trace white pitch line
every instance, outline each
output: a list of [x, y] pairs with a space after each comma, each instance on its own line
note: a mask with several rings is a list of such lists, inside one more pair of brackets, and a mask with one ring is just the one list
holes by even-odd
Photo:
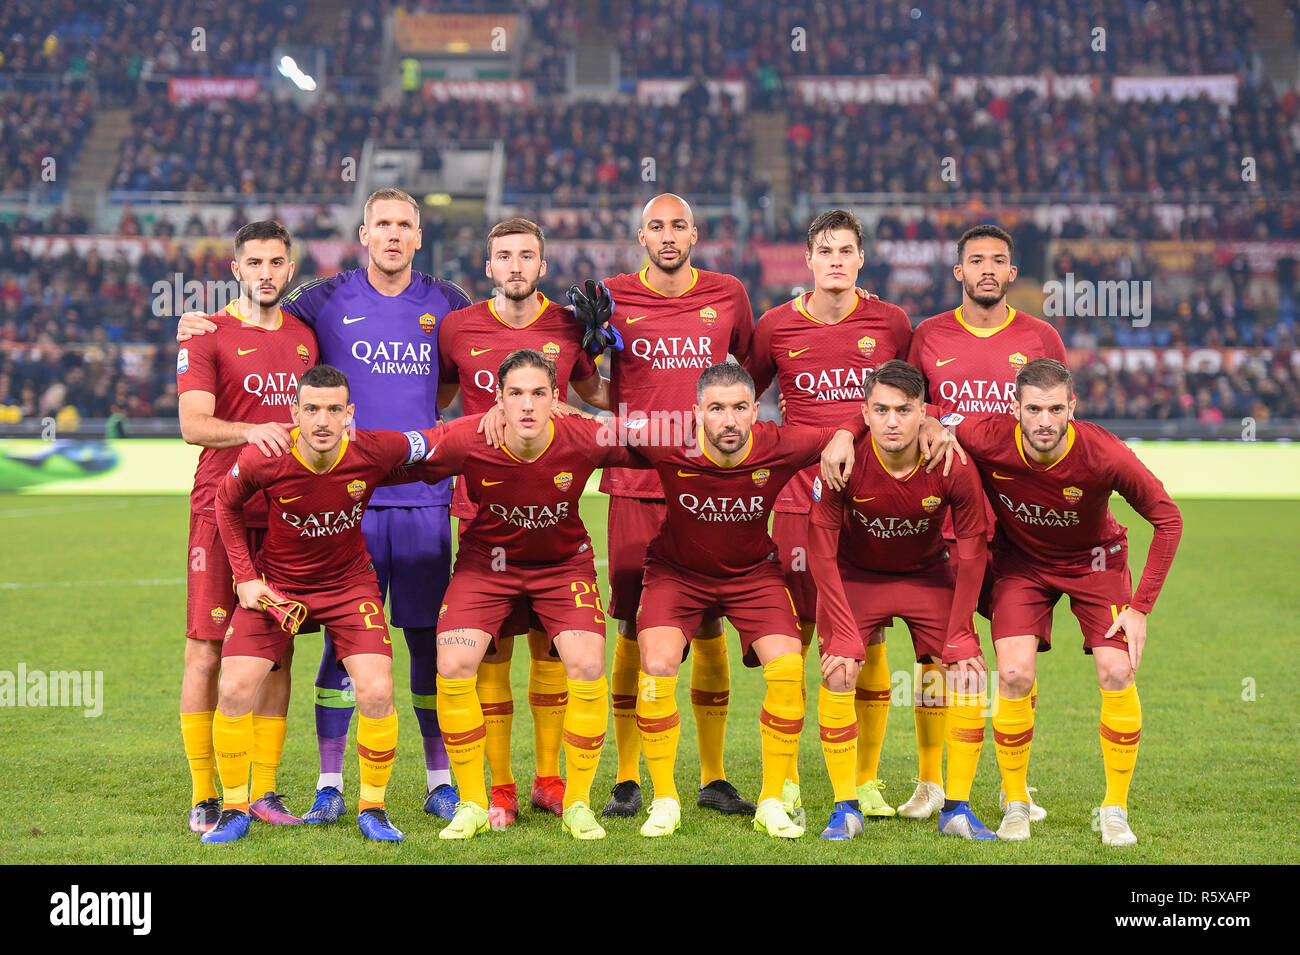
[[64, 513], [91, 510], [121, 509], [129, 506], [129, 502], [125, 501], [90, 503], [75, 505], [53, 506], [29, 508], [17, 508], [0, 511], [0, 518], [19, 518], [34, 515]]
[[186, 578], [178, 577], [174, 578], [158, 578], [123, 580], [42, 581], [26, 582], [0, 582], [0, 590], [9, 590], [43, 588], [121, 587], [138, 586], [178, 586], [186, 583]]

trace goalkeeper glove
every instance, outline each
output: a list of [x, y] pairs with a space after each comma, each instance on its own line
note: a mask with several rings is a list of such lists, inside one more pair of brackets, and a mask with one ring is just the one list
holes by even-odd
[[607, 348], [617, 351], [623, 350], [624, 343], [620, 333], [610, 322], [615, 310], [615, 304], [604, 282], [599, 283], [589, 279], [585, 283], [585, 290], [577, 285], [571, 286], [567, 293], [576, 318], [585, 328], [581, 346], [591, 354], [598, 355]]

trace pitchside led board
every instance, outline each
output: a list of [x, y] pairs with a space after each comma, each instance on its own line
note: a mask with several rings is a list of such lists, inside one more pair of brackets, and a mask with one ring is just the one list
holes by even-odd
[[[199, 449], [174, 439], [145, 439], [102, 441], [64, 438], [52, 441], [32, 439], [0, 440], [0, 493], [45, 494], [190, 494]], [[1189, 442], [1131, 441], [1134, 452], [1162, 480], [1173, 498], [1236, 500], [1300, 499], [1300, 446], [1282, 442]], [[591, 481], [587, 493], [596, 493], [597, 480]]]

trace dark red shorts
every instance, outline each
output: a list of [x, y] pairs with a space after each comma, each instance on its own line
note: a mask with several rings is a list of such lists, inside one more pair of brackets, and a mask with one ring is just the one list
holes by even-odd
[[[370, 653], [392, 657], [391, 640], [376, 577], [372, 571], [330, 589], [306, 593], [290, 591], [270, 583], [280, 594], [303, 602], [307, 609], [307, 619], [299, 633], [327, 626], [340, 662], [353, 654]], [[278, 664], [291, 636], [268, 614], [238, 607], [226, 634], [221, 656], [250, 656], [268, 659]]]
[[665, 520], [666, 505], [663, 500], [610, 496], [609, 501], [607, 532], [608, 576], [610, 588], [610, 615], [618, 620], [631, 621], [635, 619], [637, 608], [641, 602], [646, 555], [650, 543], [658, 534]]
[[593, 555], [589, 548], [565, 562], [531, 566], [512, 564], [508, 572], [494, 571], [488, 557], [470, 549], [460, 550], [439, 617], [438, 633], [459, 629], [483, 630], [492, 635], [494, 647], [503, 624], [514, 612], [535, 613], [551, 643], [551, 655], [555, 657], [554, 638], [565, 630], [590, 631], [605, 635], [606, 622], [597, 584]]
[[1127, 639], [1122, 630], [1107, 640], [1103, 637], [1120, 612], [1130, 604], [1133, 593], [1126, 543], [1116, 554], [1106, 554], [1106, 569], [1077, 575], [1063, 575], [1037, 566], [1025, 556], [1013, 551], [999, 553], [996, 564], [997, 572], [992, 595], [992, 634], [994, 640], [1020, 635], [1038, 636], [1040, 652], [1051, 648], [1052, 611], [1062, 595], [1069, 595], [1071, 610], [1080, 624], [1085, 653], [1099, 646], [1111, 646], [1127, 652]]
[[808, 565], [808, 533], [809, 515], [775, 512], [772, 519], [771, 536], [777, 546], [784, 573], [785, 584], [793, 599], [797, 616], [801, 623], [813, 623], [817, 617], [817, 589]]
[[[192, 512], [190, 520], [187, 572], [187, 638], [202, 640], [223, 640], [238, 602], [234, 588], [234, 577], [216, 524]], [[255, 556], [260, 549], [265, 535], [265, 528], [248, 528], [247, 541], [250, 554]]]
[[769, 634], [788, 635], [798, 640], [800, 632], [791, 594], [786, 588], [781, 569], [775, 562], [763, 564], [758, 570], [738, 577], [714, 577], [696, 573], [652, 558], [647, 558], [641, 604], [637, 611], [638, 633], [656, 627], [680, 628], [686, 636], [687, 648], [703, 620], [726, 616], [739, 632], [744, 663], [751, 668], [759, 664], [751, 649], [754, 641]]
[[[893, 574], [868, 571], [840, 562], [839, 569], [848, 604], [854, 609], [860, 640], [855, 646], [841, 646], [832, 639], [823, 639], [821, 650], [823, 654], [864, 659], [863, 647], [875, 628], [889, 625], [892, 617], [900, 617], [909, 628], [917, 662], [940, 662], [947, 633], [955, 583], [955, 568], [950, 560], [934, 570], [912, 574]], [[833, 632], [828, 620], [818, 620], [818, 635], [829, 635]]]
[[[545, 631], [542, 622], [527, 604], [520, 604], [508, 617], [494, 636], [501, 637], [512, 637], [525, 634], [530, 630]], [[470, 501], [463, 506], [468, 512], [467, 516], [456, 515], [454, 502], [452, 514], [458, 517], [457, 528], [457, 543], [472, 521], [477, 512], [476, 506]]]

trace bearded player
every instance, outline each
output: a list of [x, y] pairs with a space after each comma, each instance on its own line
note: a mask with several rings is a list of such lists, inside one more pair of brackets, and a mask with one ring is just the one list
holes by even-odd
[[[216, 825], [220, 816], [212, 728], [217, 701], [222, 641], [237, 601], [230, 566], [216, 525], [215, 490], [245, 445], [253, 445], [269, 458], [289, 453], [289, 413], [299, 376], [318, 361], [313, 331], [278, 307], [294, 271], [291, 236], [280, 223], [268, 220], [246, 224], [236, 233], [232, 271], [241, 288], [238, 300], [210, 318], [224, 333], [195, 340], [178, 351], [177, 370], [180, 427], [185, 441], [202, 447], [191, 498], [185, 667], [181, 695], [181, 729], [192, 780], [191, 831], [205, 833]], [[290, 687], [291, 647], [280, 666], [268, 676], [252, 707], [252, 817], [267, 823], [289, 825], [303, 821], [288, 810], [276, 789], [276, 772], [284, 746]], [[265, 500], [251, 499], [243, 514], [248, 549], [258, 550], [268, 521]]]
[[[884, 362], [907, 355], [913, 333], [907, 315], [897, 306], [857, 294], [856, 281], [865, 260], [861, 224], [851, 212], [834, 209], [815, 218], [808, 229], [805, 261], [813, 276], [814, 289], [768, 311], [758, 320], [751, 354], [746, 364], [760, 396], [777, 379], [784, 402], [784, 421], [791, 424], [823, 426], [840, 423], [855, 414], [862, 404], [864, 379]], [[866, 816], [893, 816], [896, 810], [884, 801], [878, 776], [878, 758], [889, 710], [890, 684], [883, 628], [869, 640], [865, 662], [858, 670], [855, 705], [862, 744], [858, 749], [855, 798]], [[817, 620], [817, 589], [808, 565], [810, 493], [817, 471], [816, 465], [790, 481], [776, 502], [772, 531], [800, 622], [802, 651], [806, 658]], [[934, 720], [932, 708], [916, 706], [917, 743], [924, 777], [928, 760], [941, 760], [942, 722]], [[782, 799], [793, 807], [801, 805], [797, 754]]]
[[[538, 291], [538, 283], [546, 275], [545, 238], [541, 228], [527, 219], [517, 218], [497, 223], [487, 235], [486, 273], [496, 289], [494, 297], [448, 315], [438, 328], [440, 373], [439, 406], [444, 409], [460, 391], [464, 416], [479, 415], [497, 406], [497, 371], [504, 357], [521, 348], [535, 349], [555, 364], [557, 401], [565, 402], [569, 386], [587, 403], [603, 410], [609, 407], [609, 383], [597, 371], [592, 356], [582, 347], [581, 332], [569, 312]], [[551, 638], [526, 620], [510, 619], [478, 670], [477, 689], [486, 719], [486, 757], [492, 780], [489, 811], [493, 828], [505, 828], [517, 819], [519, 805], [510, 760], [510, 739], [514, 708], [510, 678], [510, 664], [515, 634], [527, 631], [530, 655], [528, 700], [533, 716], [536, 771], [531, 793], [532, 805], [562, 815], [565, 781], [560, 777], [559, 760], [568, 688], [564, 665], [549, 653]], [[463, 532], [476, 515], [464, 478], [457, 483], [451, 510]]]
[[[681, 424], [691, 415], [699, 372], [733, 355], [742, 362], [749, 352], [753, 331], [753, 312], [744, 288], [733, 276], [693, 268], [690, 254], [699, 236], [689, 204], [673, 194], [664, 194], [651, 199], [643, 209], [637, 237], [650, 262], [640, 272], [614, 276], [605, 283], [617, 306], [609, 324], [619, 333], [625, 347], [612, 353], [611, 405], [619, 417], [664, 416]], [[610, 679], [618, 764], [615, 787], [603, 815], [633, 817], [643, 807], [639, 781], [640, 738], [636, 720], [638, 670], [637, 609], [641, 601], [643, 566], [649, 544], [665, 519], [664, 488], [657, 474], [614, 467], [603, 472], [600, 489], [609, 495], [608, 548], [611, 615], [620, 622]], [[755, 808], [726, 778], [723, 756], [730, 678], [721, 618], [705, 618], [694, 635], [690, 692], [696, 717], [700, 759], [700, 789], [696, 804], [725, 813], [752, 814]]]
[[[302, 374], [292, 409], [295, 423], [290, 454], [267, 459], [256, 448], [245, 448], [217, 494], [218, 521], [234, 574], [239, 601], [223, 646], [220, 697], [212, 732], [226, 800], [217, 826], [201, 838], [206, 843], [231, 843], [248, 833], [248, 754], [254, 738], [249, 708], [261, 682], [282, 657], [296, 630], [268, 612], [273, 608], [296, 607], [298, 618], [330, 627], [354, 689], [361, 712], [356, 739], [360, 763], [359, 830], [374, 841], [402, 841], [405, 837], [388, 819], [384, 802], [397, 742], [397, 718], [393, 705], [391, 641], [384, 617], [382, 595], [361, 529], [365, 508], [376, 487], [397, 468], [421, 461], [438, 438], [437, 429], [403, 433], [359, 430], [348, 436], [355, 412], [345, 374], [322, 364]], [[253, 496], [265, 496], [270, 512], [265, 540], [256, 558], [246, 548], [243, 506]]]
[[[957, 261], [952, 273], [962, 287], [962, 304], [954, 309], [927, 319], [916, 328], [907, 360], [926, 377], [929, 399], [943, 413], [1013, 415], [1016, 376], [1029, 360], [1047, 357], [1066, 363], [1065, 349], [1058, 332], [1048, 323], [1009, 306], [1006, 295], [1017, 274], [1014, 243], [1009, 232], [987, 223], [967, 230], [957, 242]], [[945, 796], [941, 777], [935, 771], [928, 774], [923, 767], [916, 793], [899, 814], [925, 819], [937, 811], [952, 811], [957, 801]], [[993, 578], [992, 567], [986, 573], [978, 610], [987, 619]], [[1048, 813], [1030, 797], [1030, 811], [1033, 822], [1042, 821]], [[950, 549], [956, 544], [950, 519], [945, 521], [944, 533]], [[992, 506], [986, 509], [990, 541], [996, 524]], [[1031, 703], [1037, 704], [1037, 687], [1031, 689]], [[1005, 808], [1005, 792], [999, 802]]]
[[[873, 747], [872, 761], [878, 761], [881, 740], [860, 738], [854, 716], [855, 678], [880, 622], [896, 615], [908, 625], [918, 663], [940, 664], [977, 679], [987, 671], [972, 622], [985, 567], [985, 501], [974, 465], [956, 465], [948, 475], [923, 471], [919, 436], [925, 415], [923, 380], [916, 369], [899, 360], [889, 360], [865, 378], [862, 411], [871, 432], [855, 444], [856, 466], [844, 491], [835, 491], [814, 480], [808, 560], [817, 585], [823, 677], [817, 700], [823, 753], [834, 791], [835, 806], [822, 839], [849, 840], [864, 830], [853, 774], [859, 748]], [[939, 832], [971, 839], [996, 838], [969, 810], [969, 791], [978, 762], [984, 722], [977, 686], [954, 686], [960, 693], [949, 716], [949, 797], [959, 801], [959, 809], [940, 815]], [[942, 539], [941, 526], [950, 513], [959, 537], [951, 549]]]
[[795, 611], [766, 522], [785, 482], [818, 460], [842, 462], [855, 434], [866, 432], [859, 414], [851, 431], [760, 422], [752, 378], [740, 365], [724, 362], [699, 375], [694, 420], [699, 426], [688, 435], [674, 435], [653, 420], [626, 424], [631, 447], [655, 465], [667, 494], [666, 519], [647, 554], [641, 605], [637, 612], [642, 675], [635, 711], [655, 795], [641, 833], [648, 837], [665, 837], [680, 828], [681, 811], [674, 776], [680, 721], [675, 697], [676, 675], [703, 618], [727, 616], [739, 632], [744, 664], [763, 667], [766, 691], [761, 712], [762, 784], [754, 818], [754, 829], [779, 838], [797, 838], [804, 833], [781, 800], [782, 788], [804, 719], [803, 666]]
[[538, 350], [524, 349], [513, 352], [499, 365], [497, 398], [506, 422], [501, 447], [487, 446], [477, 432], [478, 415], [453, 424], [425, 463], [412, 470], [430, 481], [458, 473], [477, 511], [462, 533], [455, 568], [439, 618], [438, 688], [444, 732], [462, 799], [452, 822], [439, 835], [445, 839], [467, 839], [486, 831], [491, 824], [484, 776], [485, 708], [476, 684], [481, 662], [509, 616], [530, 609], [544, 627], [550, 654], [559, 659], [566, 670], [568, 699], [563, 724], [567, 776], [561, 813], [563, 830], [582, 841], [606, 836], [588, 802], [608, 719], [608, 688], [604, 673], [606, 623], [599, 595], [591, 543], [579, 513], [580, 498], [591, 474], [599, 467], [637, 464], [635, 456], [612, 440], [602, 440], [603, 425], [579, 416], [551, 417], [558, 399], [556, 365]]
[[[1182, 517], [1161, 483], [1118, 438], [1095, 424], [1073, 420], [1076, 402], [1069, 370], [1058, 360], [1042, 358], [1028, 362], [1016, 377], [1015, 417], [1000, 415], [978, 419], [955, 414], [946, 416], [980, 470], [989, 501], [998, 516], [993, 548], [992, 626], [998, 665], [998, 697], [993, 726], [1007, 809], [996, 835], [1007, 840], [1029, 839], [1031, 816], [1025, 780], [1034, 729], [1032, 699], [1036, 654], [1051, 648], [1052, 608], [1066, 594], [1083, 633], [1083, 651], [1093, 656], [1102, 695], [1100, 731], [1106, 786], [1098, 817], [1103, 845], [1124, 846], [1137, 843], [1128, 822], [1127, 799], [1143, 722], [1135, 680], [1146, 640], [1146, 622], [1174, 559], [1182, 528]], [[1154, 527], [1153, 538], [1136, 594], [1129, 574], [1126, 531], [1109, 510], [1110, 495], [1117, 492]]]
[[[376, 190], [367, 200], [359, 236], [368, 253], [368, 266], [303, 284], [285, 299], [284, 308], [315, 329], [323, 361], [346, 372], [358, 397], [358, 428], [401, 430], [430, 428], [437, 422], [438, 360], [437, 324], [449, 313], [470, 304], [467, 295], [454, 284], [412, 270], [412, 260], [422, 241], [417, 202], [399, 189]], [[410, 689], [427, 765], [425, 811], [450, 819], [457, 799], [437, 720], [435, 641], [437, 613], [450, 571], [450, 483], [433, 487], [420, 482], [378, 489], [366, 514], [363, 529], [383, 593], [387, 595], [393, 625], [403, 629], [410, 655]], [[320, 768], [315, 802], [303, 819], [310, 823], [333, 823], [344, 813], [342, 763], [355, 691], [332, 649], [328, 635], [316, 683], [316, 722]], [[178, 328], [178, 339], [215, 330], [213, 325], [188, 312]]]

